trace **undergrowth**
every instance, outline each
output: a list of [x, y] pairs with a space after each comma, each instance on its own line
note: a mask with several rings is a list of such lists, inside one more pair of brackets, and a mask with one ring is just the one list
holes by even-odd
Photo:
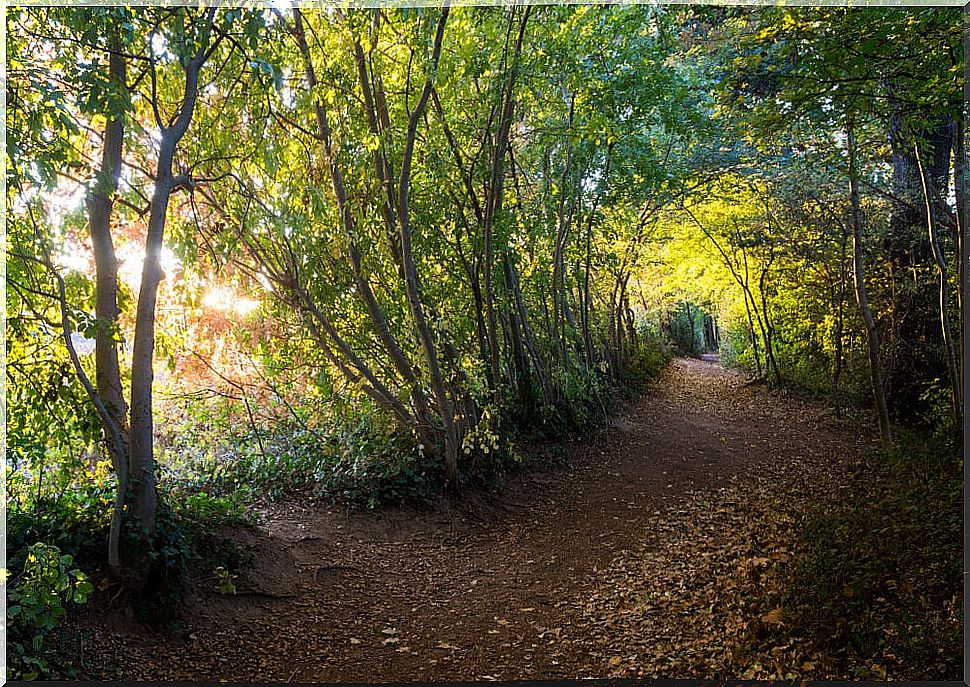
[[[118, 588], [109, 579], [105, 557], [114, 486], [103, 461], [60, 488], [36, 491], [34, 485], [8, 467], [6, 595], [7, 599], [8, 677], [15, 679], [73, 679], [76, 675], [74, 638], [65, 632], [61, 622], [94, 594], [115, 595]], [[177, 631], [184, 590], [202, 579], [217, 577], [219, 571], [241, 571], [250, 563], [247, 553], [218, 533], [220, 527], [237, 526], [247, 520], [240, 501], [231, 498], [211, 496], [205, 493], [178, 494], [162, 489], [156, 527], [148, 549], [150, 568], [147, 584], [134, 603], [138, 618], [160, 628]], [[136, 536], [132, 521], [125, 516], [122, 553], [135, 542]]]
[[859, 487], [848, 501], [813, 515], [801, 530], [807, 553], [790, 574], [784, 601], [795, 624], [794, 631], [811, 639], [819, 653], [834, 660], [833, 673], [859, 678], [930, 679], [958, 679], [962, 669], [962, 457], [955, 440], [942, 435], [899, 433], [897, 451], [876, 453], [857, 477]]
[[[226, 594], [234, 591], [233, 579], [253, 562], [250, 555], [223, 532], [251, 521], [254, 501], [298, 492], [353, 508], [374, 509], [387, 504], [430, 506], [442, 493], [446, 481], [440, 457], [428, 451], [412, 436], [392, 429], [377, 412], [339, 413], [313, 428], [300, 415], [242, 430], [212, 419], [232, 417], [208, 407], [190, 408], [174, 436], [159, 452], [159, 501], [155, 528], [147, 549], [147, 582], [130, 601], [138, 619], [165, 631], [178, 631], [185, 590], [201, 583]], [[92, 594], [115, 595], [116, 585], [109, 584], [105, 556], [115, 485], [106, 460], [90, 466], [62, 466], [48, 477], [8, 469], [8, 595], [12, 602], [8, 615], [9, 673], [12, 678], [75, 678], [68, 656], [76, 649], [63, 630], [62, 619]], [[587, 434], [602, 426], [616, 407], [618, 395], [633, 395], [666, 365], [670, 353], [661, 341], [645, 338], [628, 365], [630, 371], [622, 386], [611, 382], [605, 369], [560, 371], [557, 383], [562, 391], [555, 404], [534, 414], [532, 426], [521, 426], [506, 416], [495, 434], [486, 418], [466, 439], [459, 468], [458, 489], [471, 489], [491, 484], [495, 479], [535, 460], [549, 461], [554, 453], [520, 450], [537, 436], [547, 440]], [[146, 549], [133, 520], [126, 514], [122, 532], [122, 559]]]
[[[294, 412], [265, 426], [213, 424], [211, 418], [229, 415], [204, 406], [185, 409], [184, 420], [159, 459], [160, 482], [175, 491], [191, 493], [201, 491], [250, 503], [261, 498], [278, 499], [297, 492], [353, 508], [375, 509], [385, 505], [430, 506], [441, 496], [446, 483], [441, 457], [420, 444], [414, 435], [394, 429], [378, 410], [361, 411], [359, 407], [319, 413], [314, 425], [312, 412]], [[646, 328], [639, 333], [640, 344], [627, 363], [627, 371], [621, 383], [610, 379], [604, 366], [590, 371], [577, 362], [573, 368], [554, 373], [558, 395], [553, 404], [534, 408], [529, 414], [512, 412], [516, 399], [510, 396], [498, 412], [483, 402], [484, 413], [497, 413], [500, 419], [498, 434], [491, 433], [487, 416], [466, 439], [459, 458], [458, 488], [465, 489], [485, 485], [530, 461], [531, 453], [522, 449], [531, 443], [588, 435], [604, 425], [623, 397], [632, 398], [669, 363], [671, 346], [659, 335]], [[540, 398], [541, 390], [533, 387], [532, 398]]]

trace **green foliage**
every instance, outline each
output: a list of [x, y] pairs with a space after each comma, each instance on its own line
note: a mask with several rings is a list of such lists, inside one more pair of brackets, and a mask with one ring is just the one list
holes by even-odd
[[[43, 678], [67, 673], [70, 662], [57, 654], [57, 649], [48, 640], [68, 606], [66, 602], [82, 603], [92, 590], [86, 582], [67, 595], [64, 575], [81, 583], [80, 571], [65, 568], [55, 576], [53, 562], [59, 561], [62, 567], [77, 562], [89, 571], [104, 571], [108, 523], [115, 488], [106, 462], [99, 462], [91, 472], [83, 472], [61, 492], [43, 492], [41, 499], [36, 497], [37, 477], [30, 483], [22, 474], [8, 470], [7, 544], [9, 569], [13, 572], [9, 600], [26, 580], [34, 581], [25, 603], [30, 606], [29, 614], [43, 620], [35, 635], [43, 646], [43, 655], [24, 648], [22, 669], [25, 675], [36, 671]], [[149, 583], [138, 602], [139, 616], [147, 622], [178, 627], [184, 585], [213, 574], [218, 566], [232, 574], [245, 570], [250, 562], [248, 554], [218, 533], [224, 528], [245, 525], [249, 520], [239, 495], [232, 497], [213, 496], [203, 492], [187, 493], [162, 491], [158, 525], [147, 554], [150, 565]], [[128, 553], [136, 552], [142, 541], [132, 522], [126, 517], [123, 531]], [[36, 632], [19, 620], [15, 633]], [[46, 583], [50, 583], [50, 593], [41, 593]], [[59, 602], [53, 593], [61, 594]]]
[[[249, 520], [238, 497], [220, 497], [201, 492], [191, 494], [163, 491], [160, 497], [155, 530], [150, 541], [148, 578], [140, 599], [135, 606], [137, 618], [149, 624], [177, 630], [181, 628], [181, 612], [185, 588], [203, 579], [215, 576], [222, 588], [232, 581], [232, 576], [247, 569], [252, 561], [249, 553], [223, 534], [225, 529], [245, 526]], [[125, 529], [129, 546], [139, 546], [143, 540], [133, 525]]]
[[85, 574], [73, 566], [74, 559], [71, 555], [62, 553], [58, 547], [41, 542], [37, 542], [28, 547], [22, 565], [7, 583], [7, 666], [12, 679], [30, 680], [47, 675], [50, 668], [48, 657], [51, 648], [50, 637], [71, 604], [84, 604], [93, 589]]
[[98, 561], [103, 555], [102, 546], [106, 538], [110, 508], [114, 495], [113, 483], [108, 473], [107, 463], [101, 461], [92, 472], [82, 471], [72, 482], [59, 484], [50, 478], [47, 483], [56, 485], [56, 490], [49, 486], [38, 493], [38, 488], [43, 486], [40, 473], [28, 480], [22, 472], [7, 468], [7, 504], [6, 537], [9, 567], [14, 571], [24, 566], [29, 548], [37, 542], [56, 547], [76, 560], [87, 562]]
[[[293, 493], [310, 493], [324, 499], [370, 510], [386, 504], [428, 505], [440, 495], [444, 477], [440, 457], [410, 434], [399, 431], [376, 409], [362, 413], [359, 404], [342, 404], [336, 396], [291, 407], [293, 414], [256, 427], [239, 418], [237, 405], [227, 401], [193, 400], [182, 405], [182, 418], [160, 458], [161, 484], [191, 504], [209, 493], [242, 505], [261, 497], [280, 498]], [[563, 394], [555, 405], [543, 406], [531, 420], [522, 423], [515, 415], [517, 401], [510, 388], [500, 411], [499, 435], [489, 429], [489, 414], [496, 412], [487, 405], [476, 429], [465, 436], [459, 478], [461, 485], [482, 484], [523, 464], [515, 445], [523, 441], [585, 434], [601, 426], [616, 403], [615, 393], [636, 394], [668, 364], [671, 354], [670, 346], [654, 326], [638, 323], [637, 343], [621, 380], [610, 379], [605, 365], [588, 371], [578, 359], [568, 371], [559, 372], [555, 379]], [[538, 387], [531, 391], [538, 398]]]
[[926, 383], [924, 392], [920, 397], [922, 411], [920, 419], [923, 425], [931, 431], [937, 440], [946, 440], [956, 436], [962, 436], [962, 427], [956, 426], [952, 409], [952, 403], [949, 387], [941, 380], [937, 379]]
[[639, 322], [638, 328], [637, 346], [626, 374], [622, 380], [624, 390], [631, 395], [642, 392], [644, 385], [652, 381], [660, 375], [667, 366], [673, 356], [673, 347], [671, 343], [659, 328], [647, 322]]
[[372, 508], [384, 503], [426, 504], [439, 491], [442, 469], [432, 455], [425, 455], [414, 438], [397, 432], [388, 433], [386, 424], [375, 415], [366, 414], [355, 417], [336, 416], [330, 425], [311, 428], [292, 419], [278, 421], [272, 426], [227, 436], [227, 424], [211, 422], [219, 416], [208, 414], [209, 424], [205, 426], [188, 421], [162, 459], [162, 479], [175, 490], [196, 493], [188, 499], [200, 499], [203, 489], [242, 504], [264, 495], [275, 499], [294, 492], [313, 493], [321, 497], [353, 505]]
[[678, 307], [673, 313], [668, 315], [670, 335], [677, 354], [695, 357], [705, 351], [701, 348], [707, 343], [704, 338], [703, 330], [705, 317], [705, 313], [694, 304], [682, 303], [683, 307]]
[[[723, 361], [813, 395], [831, 395], [840, 409], [865, 408], [870, 396], [864, 331], [855, 309], [848, 227], [846, 132], [853, 127], [863, 191], [862, 262], [893, 391], [942, 437], [955, 433], [942, 379], [940, 342], [907, 335], [899, 323], [926, 320], [934, 286], [927, 261], [899, 270], [887, 245], [919, 254], [923, 226], [896, 227], [894, 196], [903, 182], [886, 163], [916, 142], [929, 143], [932, 124], [961, 118], [960, 14], [956, 9], [680, 8], [647, 5], [450, 8], [439, 61], [431, 61], [434, 30], [444, 11], [397, 9], [302, 12], [216, 8], [19, 8], [8, 13], [7, 282], [9, 530], [12, 566], [22, 567], [36, 542], [53, 545], [83, 564], [99, 565], [115, 486], [104, 461], [90, 471], [90, 456], [104, 456], [104, 431], [67, 355], [56, 288], [64, 277], [68, 330], [88, 340], [107, 328], [119, 344], [133, 341], [136, 286], [123, 273], [139, 270], [147, 201], [156, 188], [157, 131], [179, 111], [189, 59], [207, 44], [193, 119], [174, 155], [180, 183], [167, 207], [164, 250], [175, 254], [156, 309], [154, 426], [169, 434], [157, 449], [161, 501], [157, 530], [147, 544], [125, 514], [125, 554], [151, 565], [145, 618], [176, 624], [181, 593], [192, 580], [215, 579], [227, 594], [244, 556], [224, 546], [216, 530], [239, 524], [254, 500], [298, 491], [369, 509], [388, 503], [427, 504], [443, 489], [450, 450], [457, 454], [457, 486], [473, 486], [522, 464], [520, 449], [527, 441], [587, 434], [603, 424], [620, 396], [634, 394], [663, 369], [672, 354], [706, 353], [708, 315], [716, 321]], [[108, 120], [124, 116], [123, 177], [108, 217], [121, 276], [118, 322], [96, 321], [87, 199], [100, 175], [98, 139]], [[109, 54], [127, 59], [128, 83], [110, 79]], [[83, 353], [79, 365], [96, 381], [94, 358]]]
[[837, 659], [839, 675], [874, 664], [890, 666], [895, 679], [953, 679], [960, 674], [962, 638], [962, 462], [959, 448], [950, 441], [923, 434], [906, 434], [899, 438], [899, 452], [877, 454], [857, 477], [855, 492], [836, 509], [814, 516], [804, 525], [803, 536], [807, 549], [806, 558], [790, 573], [786, 603], [796, 623], [795, 631], [808, 635], [822, 652]]

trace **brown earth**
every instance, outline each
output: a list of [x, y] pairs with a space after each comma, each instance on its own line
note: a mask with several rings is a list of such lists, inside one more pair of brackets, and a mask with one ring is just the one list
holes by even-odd
[[[568, 466], [523, 473], [463, 505], [445, 504], [428, 513], [391, 509], [378, 514], [349, 514], [309, 502], [285, 502], [266, 507], [256, 528], [233, 535], [256, 549], [258, 563], [232, 596], [217, 593], [215, 580], [189, 595], [183, 638], [147, 630], [115, 610], [94, 609], [74, 621], [84, 652], [77, 662], [82, 678], [260, 682], [383, 682], [657, 676], [676, 678], [827, 677], [824, 656], [806, 661], [797, 637], [788, 636], [782, 610], [764, 607], [768, 587], [798, 548], [795, 525], [802, 515], [832, 499], [872, 436], [858, 427], [837, 420], [824, 407], [749, 383], [746, 377], [707, 361], [677, 359], [639, 402], [614, 419], [605, 433], [568, 446]], [[760, 653], [740, 649], [759, 637]]]

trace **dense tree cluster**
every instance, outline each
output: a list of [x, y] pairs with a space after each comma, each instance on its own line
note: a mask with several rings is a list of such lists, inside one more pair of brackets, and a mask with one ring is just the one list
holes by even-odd
[[[248, 445], [265, 455], [283, 433], [303, 433], [325, 446], [340, 428], [358, 423], [350, 449], [426, 466], [453, 486], [477, 468], [515, 455], [515, 443], [527, 435], [555, 436], [594, 423], [611, 397], [662, 367], [668, 341], [688, 355], [713, 350], [771, 382], [830, 395], [839, 408], [873, 409], [888, 443], [893, 422], [933, 422], [954, 432], [962, 419], [960, 344], [966, 196], [960, 13], [948, 9], [684, 8], [639, 5], [353, 10], [138, 8], [24, 8], [8, 11], [7, 158], [8, 476], [21, 511], [93, 480], [86, 456], [110, 458], [113, 478], [99, 497], [114, 504], [107, 550], [110, 567], [148, 577], [163, 469], [159, 446], [177, 435], [229, 432], [242, 416]], [[206, 400], [192, 413], [172, 400]], [[125, 521], [135, 533], [124, 555]]]

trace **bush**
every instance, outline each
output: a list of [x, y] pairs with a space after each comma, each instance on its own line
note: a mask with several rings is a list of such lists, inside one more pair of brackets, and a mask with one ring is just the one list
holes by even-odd
[[637, 393], [641, 390], [643, 385], [655, 378], [667, 367], [673, 355], [673, 346], [660, 330], [647, 324], [642, 324], [638, 329], [638, 345], [632, 357], [630, 368], [623, 381], [628, 392]]
[[[70, 605], [84, 603], [91, 589], [81, 569], [95, 573], [105, 567], [108, 527], [114, 500], [114, 482], [105, 461], [78, 473], [66, 489], [43, 489], [38, 497], [37, 475], [8, 469], [9, 497], [7, 515], [8, 566], [11, 573], [8, 602], [11, 677], [48, 678], [65, 672], [51, 639]], [[148, 558], [151, 568], [149, 583], [137, 605], [141, 620], [177, 626], [183, 588], [193, 575], [209, 575], [214, 567], [232, 570], [242, 569], [249, 561], [233, 545], [213, 532], [213, 528], [242, 522], [245, 507], [239, 498], [215, 497], [202, 492], [173, 492], [168, 485], [161, 489], [156, 533], [149, 545]], [[129, 517], [123, 520], [122, 558], [130, 559], [131, 552], [145, 547]]]
[[[221, 528], [238, 526], [249, 522], [242, 500], [238, 496], [222, 497], [210, 495], [206, 492], [182, 493], [168, 489], [160, 493], [155, 528], [148, 553], [150, 564], [148, 579], [135, 608], [137, 617], [143, 622], [176, 630], [181, 628], [180, 619], [185, 588], [203, 577], [219, 577], [220, 573], [231, 575], [246, 569], [252, 562], [249, 554], [219, 532]], [[133, 524], [129, 521], [126, 533], [128, 546], [144, 546]]]
[[7, 590], [7, 664], [10, 678], [29, 680], [48, 675], [50, 668], [47, 655], [51, 652], [50, 638], [70, 604], [84, 604], [93, 589], [84, 573], [73, 566], [73, 556], [62, 553], [58, 547], [38, 541], [28, 548], [21, 571], [11, 581]]
[[[183, 420], [160, 459], [160, 484], [175, 493], [205, 493], [247, 502], [264, 495], [273, 498], [301, 492], [356, 507], [375, 508], [383, 504], [427, 505], [440, 494], [445, 480], [441, 458], [426, 451], [412, 434], [398, 430], [384, 412], [363, 402], [345, 406], [332, 397], [324, 408], [296, 407], [270, 427], [248, 428], [242, 433], [232, 433], [228, 404], [202, 405], [192, 400], [182, 412]], [[640, 321], [637, 331], [637, 344], [619, 381], [611, 378], [605, 366], [588, 370], [584, 360], [573, 357], [569, 366], [546, 370], [558, 395], [552, 404], [541, 406], [542, 392], [537, 385], [527, 390], [528, 402], [519, 397], [520, 389], [507, 384], [500, 408], [492, 408], [485, 384], [479, 379], [472, 390], [487, 415], [499, 417], [499, 431], [493, 436], [485, 417], [477, 430], [465, 438], [459, 462], [459, 484], [467, 486], [486, 483], [498, 475], [521, 466], [523, 459], [514, 446], [520, 442], [585, 435], [603, 425], [616, 403], [616, 390], [633, 395], [669, 363], [672, 347], [657, 329]]]
[[879, 454], [874, 464], [857, 477], [862, 488], [845, 505], [812, 517], [802, 530], [808, 553], [790, 575], [786, 604], [799, 627], [794, 630], [811, 638], [820, 652], [837, 659], [836, 673], [866, 677], [886, 668], [895, 679], [956, 679], [961, 672], [962, 622], [962, 464], [957, 446], [925, 435], [899, 435], [900, 452]]

